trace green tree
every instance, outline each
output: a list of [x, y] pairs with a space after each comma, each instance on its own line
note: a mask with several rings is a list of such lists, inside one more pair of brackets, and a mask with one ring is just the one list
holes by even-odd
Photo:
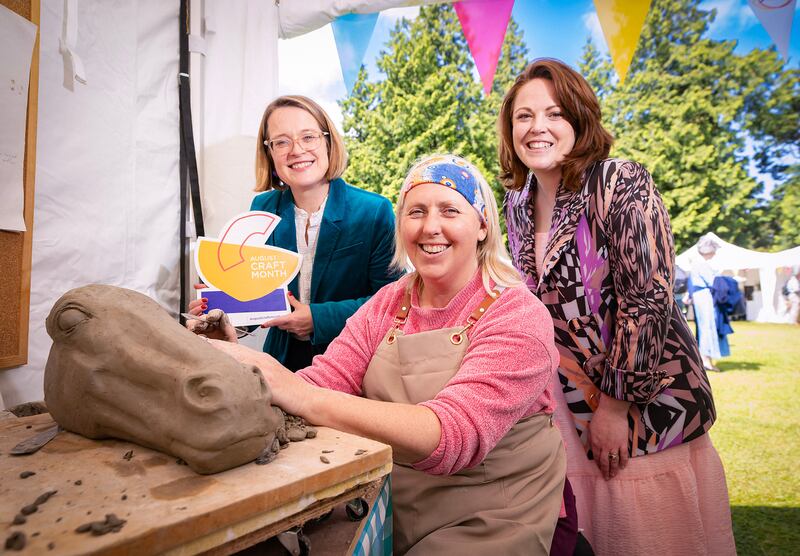
[[620, 85], [609, 72], [609, 60], [600, 57], [591, 42], [586, 45], [580, 68], [600, 94], [606, 124], [617, 139], [612, 155], [632, 159], [644, 164], [653, 175], [670, 213], [678, 251], [690, 246], [704, 232], [712, 230], [736, 243], [752, 247], [764, 247], [769, 235], [764, 233], [769, 226], [771, 209], [760, 196], [763, 187], [748, 172], [752, 152], [762, 171], [769, 171], [780, 178], [786, 170], [783, 160], [797, 153], [798, 123], [797, 72], [784, 67], [774, 50], [755, 50], [743, 55], [734, 52], [735, 42], [703, 38], [717, 13], [700, 9], [698, 0], [653, 0], [626, 82]]
[[773, 225], [768, 228], [774, 231], [773, 249], [788, 249], [800, 245], [800, 164], [796, 164], [788, 169], [787, 173], [789, 177], [785, 182], [776, 187], [773, 193], [773, 201], [770, 206], [770, 213]]
[[612, 91], [614, 86], [614, 79], [615, 71], [609, 56], [603, 57], [599, 50], [595, 46], [590, 36], [588, 37], [583, 49], [583, 54], [579, 64], [579, 69], [597, 96], [602, 106]]
[[519, 28], [513, 20], [509, 23], [492, 90], [488, 96], [484, 95], [460, 23], [451, 5], [421, 6], [419, 16], [413, 21], [402, 19], [397, 23], [377, 61], [377, 66], [383, 75], [373, 82], [362, 67], [351, 95], [339, 104], [343, 108], [345, 140], [350, 156], [347, 179], [363, 188], [381, 193], [394, 201], [407, 171], [415, 160], [424, 155], [439, 152], [451, 152], [465, 157], [477, 166], [493, 186], [499, 200], [503, 192], [496, 178], [499, 172], [497, 157], [496, 119], [503, 94], [527, 63], [527, 52]]

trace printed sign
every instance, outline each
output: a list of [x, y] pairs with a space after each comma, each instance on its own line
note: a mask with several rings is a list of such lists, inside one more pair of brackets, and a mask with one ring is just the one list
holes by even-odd
[[286, 296], [287, 286], [299, 271], [301, 256], [295, 252], [264, 244], [280, 221], [279, 217], [271, 213], [260, 211], [251, 211], [236, 216], [223, 227], [219, 238], [199, 237], [195, 251], [195, 263], [200, 279], [211, 288], [198, 291], [198, 296], [208, 298], [208, 309], [220, 308], [228, 313], [234, 326], [259, 324], [272, 317], [289, 313], [290, 309]]

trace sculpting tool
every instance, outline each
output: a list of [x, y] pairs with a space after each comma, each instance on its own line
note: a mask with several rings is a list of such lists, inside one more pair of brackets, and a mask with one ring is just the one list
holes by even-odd
[[60, 430], [61, 430], [58, 424], [53, 424], [52, 426], [37, 434], [30, 438], [19, 443], [11, 449], [10, 454], [13, 455], [26, 455], [31, 454], [37, 451], [55, 437]]

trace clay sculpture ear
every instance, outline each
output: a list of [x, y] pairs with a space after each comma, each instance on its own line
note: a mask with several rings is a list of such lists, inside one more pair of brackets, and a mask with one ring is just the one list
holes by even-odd
[[193, 375], [184, 380], [182, 389], [183, 395], [183, 399], [189, 409], [199, 413], [211, 413], [222, 409], [224, 402], [224, 396], [223, 389], [217, 384], [217, 380], [203, 375]]
[[268, 396], [267, 399], [271, 400], [271, 393], [265, 380], [260, 370], [254, 365], [250, 365], [249, 367], [253, 374], [258, 378], [260, 385], [260, 390], [263, 396]]

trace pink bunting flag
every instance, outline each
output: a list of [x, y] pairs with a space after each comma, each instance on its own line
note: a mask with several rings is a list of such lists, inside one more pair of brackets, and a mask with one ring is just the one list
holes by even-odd
[[777, 47], [779, 53], [783, 56], [784, 60], [788, 59], [789, 44], [796, 4], [796, 0], [748, 0], [749, 5]]
[[490, 93], [513, 6], [515, 0], [463, 0], [453, 4], [460, 22], [483, 85], [485, 94]]

